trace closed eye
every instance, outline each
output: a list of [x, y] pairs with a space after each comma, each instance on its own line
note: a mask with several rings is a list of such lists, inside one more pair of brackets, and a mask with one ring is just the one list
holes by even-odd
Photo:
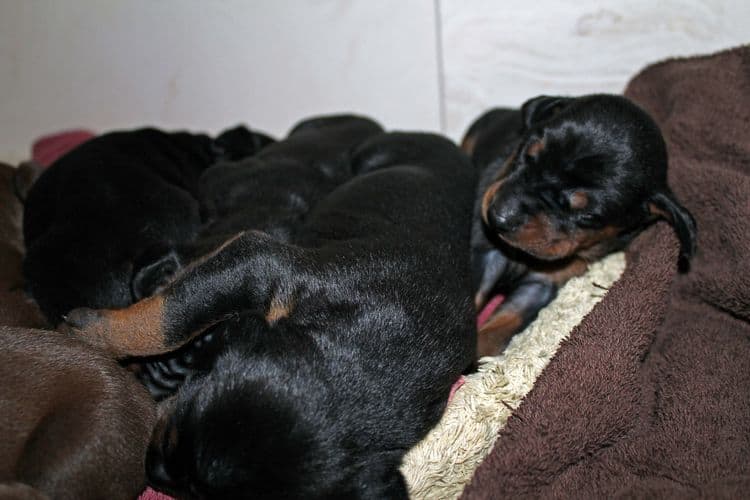
[[590, 228], [594, 228], [602, 226], [601, 221], [599, 217], [593, 214], [581, 214], [575, 219], [580, 227]]
[[564, 168], [567, 170], [586, 171], [599, 170], [604, 160], [603, 155], [594, 154], [590, 155], [579, 157], [572, 161], [565, 163]]
[[549, 191], [542, 191], [539, 195], [540, 199], [543, 201], [547, 208], [557, 210], [566, 208], [564, 202], [562, 204], [560, 203], [562, 199], [560, 196], [556, 195]]

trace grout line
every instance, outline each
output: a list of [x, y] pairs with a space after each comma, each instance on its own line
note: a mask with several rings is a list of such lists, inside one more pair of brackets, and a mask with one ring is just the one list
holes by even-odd
[[442, 19], [440, 5], [441, 0], [434, 0], [436, 48], [437, 64], [438, 103], [440, 132], [445, 134], [447, 129], [446, 120], [445, 87], [443, 58]]

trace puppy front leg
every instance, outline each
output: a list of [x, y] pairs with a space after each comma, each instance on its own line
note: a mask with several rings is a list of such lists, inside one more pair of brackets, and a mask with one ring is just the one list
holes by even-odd
[[206, 329], [239, 311], [257, 311], [260, 315], [270, 308], [266, 316], [277, 317], [284, 308], [285, 290], [291, 285], [301, 250], [279, 242], [264, 233], [253, 231], [239, 234], [207, 256], [190, 265], [169, 285], [159, 293], [123, 309], [115, 310], [97, 310], [82, 308], [71, 311], [61, 329], [72, 333], [89, 343], [103, 348], [118, 357], [154, 355], [175, 350]]
[[507, 345], [512, 335], [523, 330], [527, 326], [536, 318], [540, 310], [547, 305], [556, 297], [558, 289], [572, 277], [584, 274], [589, 266], [585, 261], [576, 258], [564, 263], [554, 264], [541, 269], [530, 271], [522, 277], [497, 310], [488, 320], [479, 327], [477, 350], [478, 357], [499, 355]]
[[491, 248], [472, 248], [472, 269], [475, 294], [474, 298], [475, 306], [478, 312], [485, 306], [493, 292], [499, 283], [515, 283], [528, 272], [528, 268], [523, 264], [510, 260], [498, 249], [490, 247]]
[[513, 334], [519, 332], [535, 319], [539, 311], [553, 300], [557, 292], [557, 286], [548, 279], [545, 275], [536, 273], [529, 273], [520, 280], [512, 291], [487, 321], [480, 325], [477, 338], [477, 357], [500, 355], [508, 343]]

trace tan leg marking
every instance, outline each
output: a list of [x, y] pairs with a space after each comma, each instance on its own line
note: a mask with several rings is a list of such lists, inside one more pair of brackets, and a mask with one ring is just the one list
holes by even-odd
[[271, 301], [269, 308], [265, 316], [266, 321], [271, 325], [281, 319], [288, 317], [292, 312], [294, 308], [294, 304], [290, 301], [285, 301], [276, 296]]
[[511, 311], [501, 311], [490, 319], [479, 328], [477, 340], [477, 357], [490, 356], [495, 356], [501, 354], [513, 334], [518, 332], [523, 323], [523, 319], [517, 312]]
[[544, 150], [545, 146], [545, 142], [541, 139], [529, 144], [526, 150], [526, 154], [536, 157]]
[[156, 354], [169, 351], [166, 347], [163, 326], [164, 296], [155, 295], [123, 309], [113, 310], [95, 310], [83, 308], [72, 310], [68, 316], [68, 320], [60, 325], [59, 330], [73, 334], [88, 343], [104, 349], [117, 357], [140, 356]]

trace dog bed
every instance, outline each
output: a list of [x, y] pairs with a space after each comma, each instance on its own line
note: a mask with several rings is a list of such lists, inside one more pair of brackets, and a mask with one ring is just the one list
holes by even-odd
[[[414, 498], [574, 497], [578, 498], [715, 496], [733, 498], [745, 496], [750, 488], [750, 217], [750, 47], [743, 47], [710, 56], [671, 60], [651, 66], [632, 80], [625, 93], [655, 116], [665, 135], [670, 153], [670, 181], [676, 193], [698, 220], [698, 252], [687, 275], [676, 272], [677, 241], [667, 224], [657, 224], [638, 237], [625, 253], [626, 267], [617, 281], [624, 264], [622, 255], [614, 255], [593, 267], [587, 276], [567, 284], [558, 298], [527, 331], [517, 337], [504, 355], [489, 362], [459, 390], [439, 426], [407, 458], [404, 467]], [[567, 328], [555, 323], [560, 316], [576, 323], [615, 279], [607, 295], [557, 347]], [[492, 446], [492, 450], [470, 479], [474, 467]]]

